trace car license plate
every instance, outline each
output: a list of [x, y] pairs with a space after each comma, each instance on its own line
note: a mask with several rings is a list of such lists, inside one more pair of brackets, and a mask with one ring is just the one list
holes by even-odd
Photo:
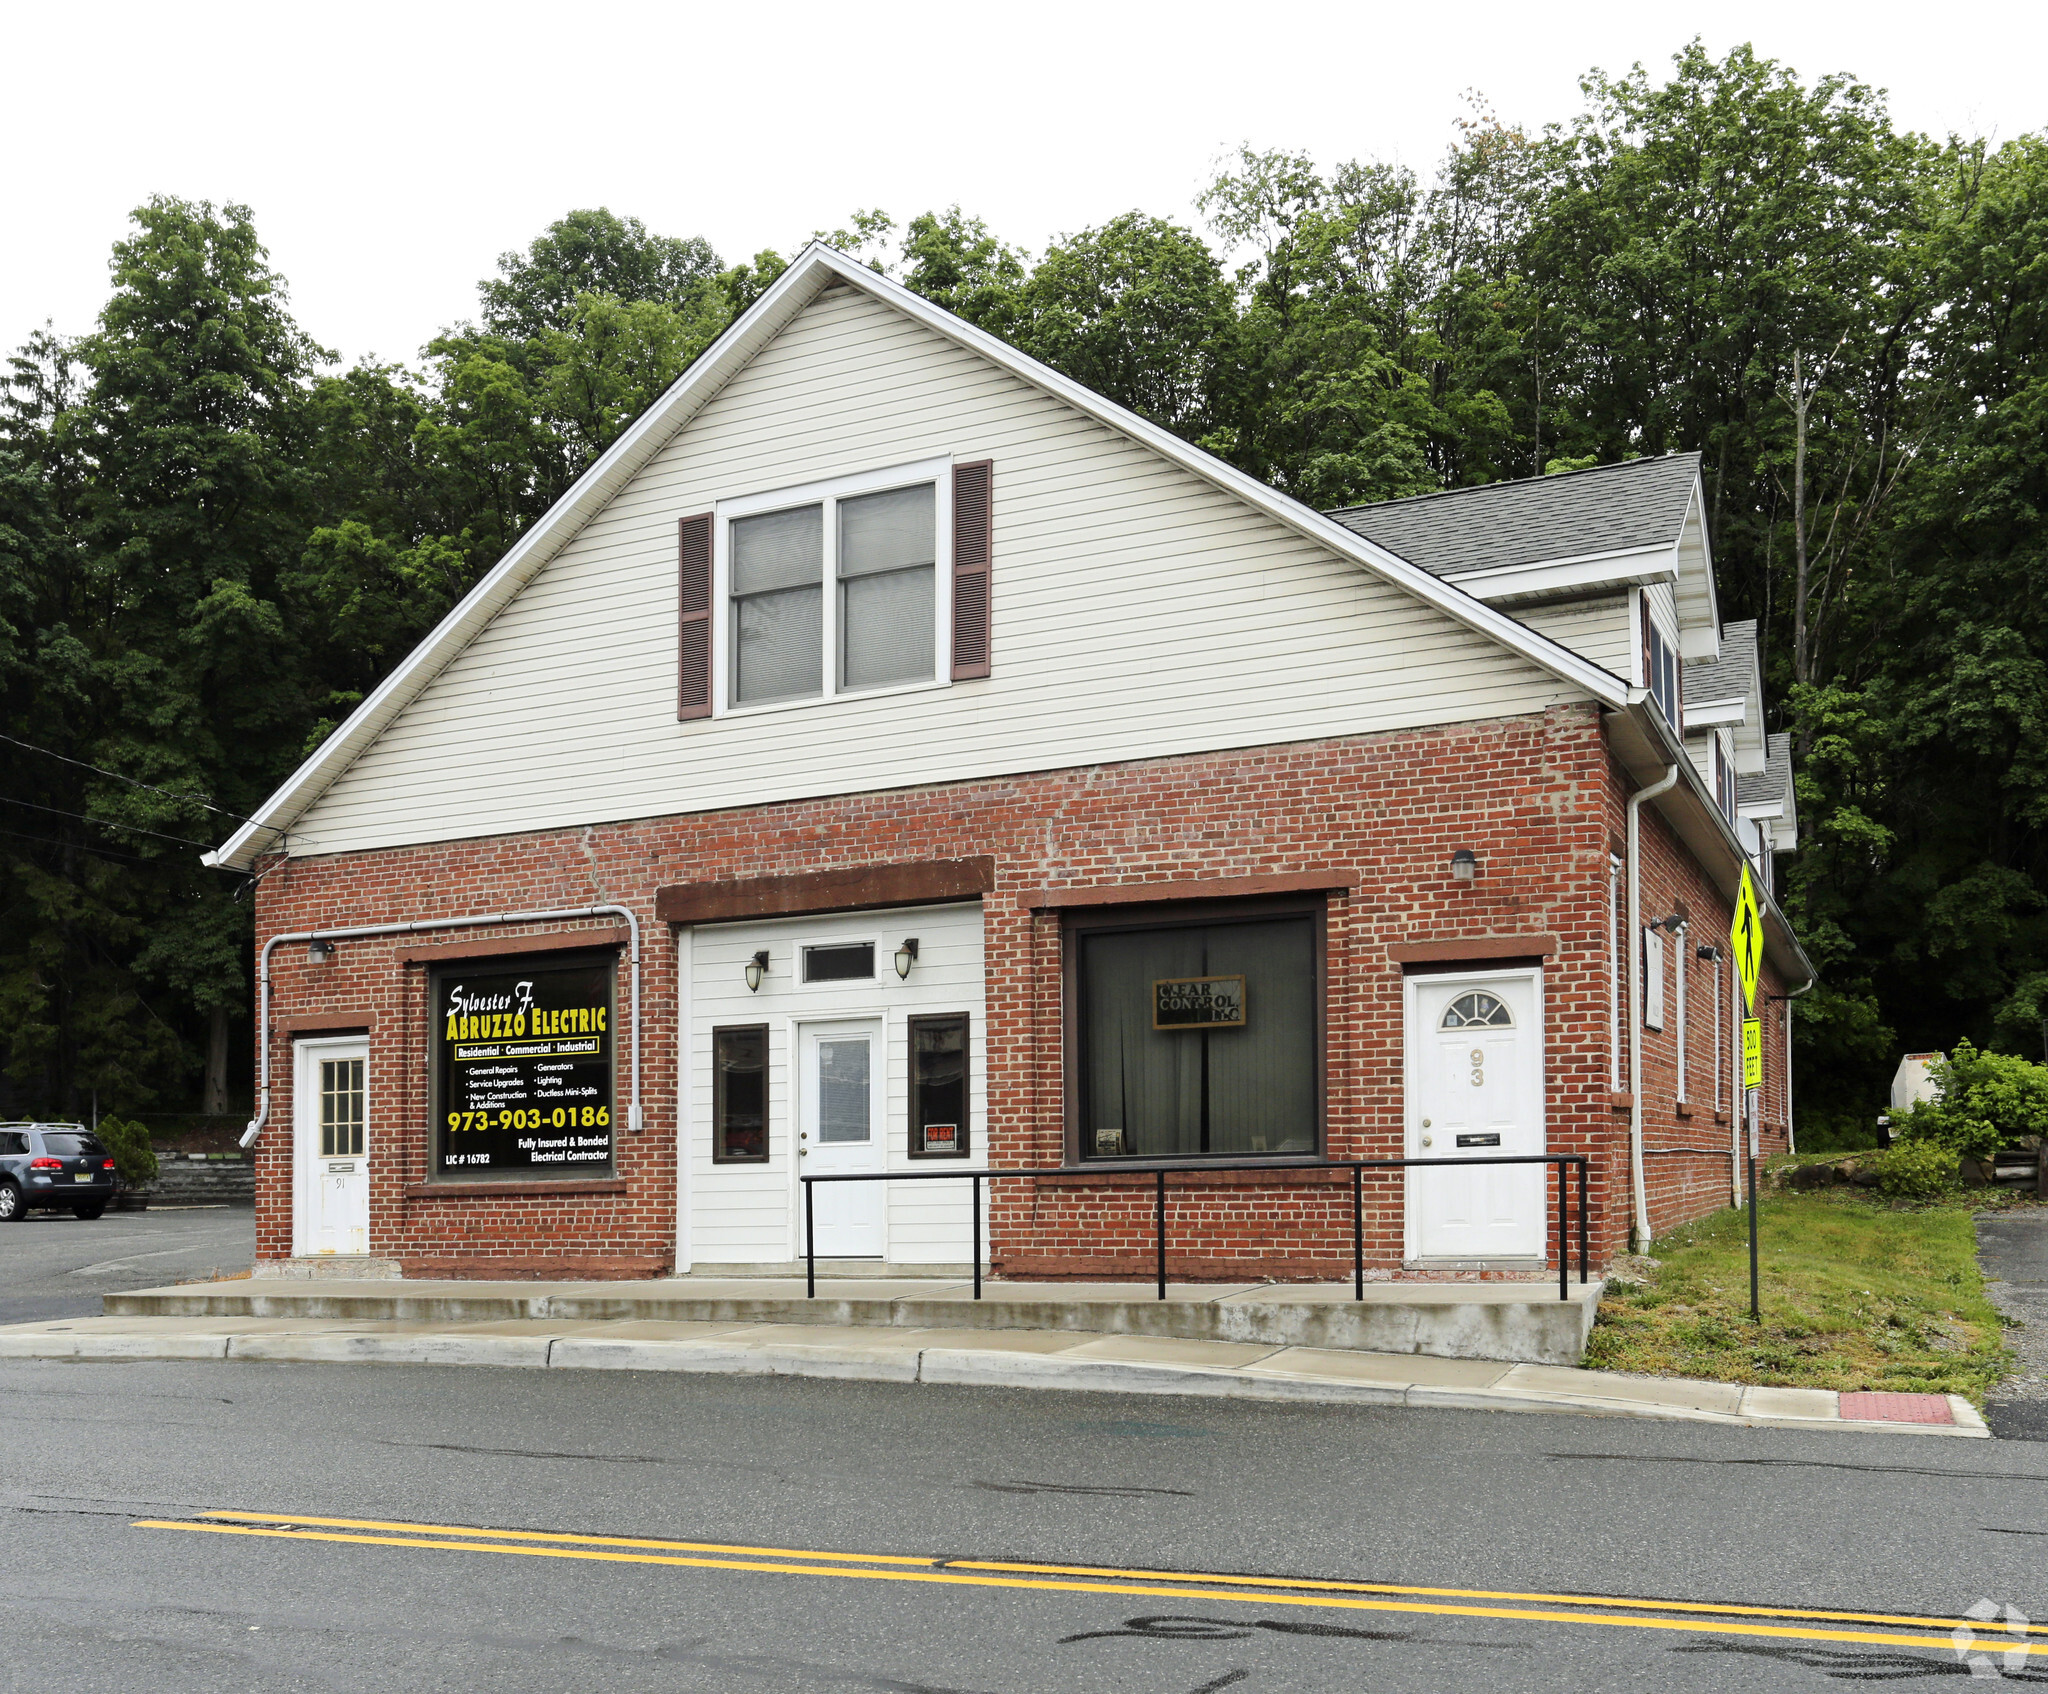
[[75, 1180], [81, 1182], [91, 1182], [95, 1179], [93, 1173], [89, 1172], [76, 1173]]

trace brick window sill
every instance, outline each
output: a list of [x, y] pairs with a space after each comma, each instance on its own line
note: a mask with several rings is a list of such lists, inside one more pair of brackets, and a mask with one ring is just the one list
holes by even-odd
[[[1275, 1167], [1255, 1170], [1235, 1169], [1227, 1165], [1186, 1165], [1167, 1170], [1167, 1186], [1170, 1191], [1194, 1185], [1217, 1187], [1301, 1186], [1319, 1184], [1349, 1183], [1351, 1173], [1312, 1165]], [[1056, 1189], [1078, 1189], [1108, 1187], [1153, 1187], [1155, 1172], [1079, 1168], [1037, 1178], [1040, 1187]]]
[[623, 1195], [629, 1186], [624, 1178], [579, 1180], [462, 1182], [418, 1182], [405, 1184], [404, 1192], [407, 1198], [470, 1198], [560, 1195]]

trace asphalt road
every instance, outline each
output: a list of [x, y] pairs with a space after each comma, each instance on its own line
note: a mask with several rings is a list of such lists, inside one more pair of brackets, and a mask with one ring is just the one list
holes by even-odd
[[[638, 1690], [1181, 1694], [1278, 1691], [1750, 1690], [1966, 1676], [1947, 1635], [1874, 1618], [1959, 1615], [1982, 1600], [2048, 1614], [2048, 1445], [1952, 1439], [1760, 1431], [1542, 1415], [1325, 1407], [771, 1378], [413, 1367], [0, 1362], [11, 1484], [0, 1495], [9, 1596], [0, 1685], [43, 1690]], [[1714, 1613], [1579, 1604], [1587, 1596], [1763, 1608]], [[1309, 1579], [1462, 1591], [1437, 1594], [1305, 1589]], [[1852, 1619], [1774, 1616], [1771, 1609], [1857, 1613]]]
[[254, 1211], [247, 1206], [108, 1213], [95, 1220], [81, 1220], [68, 1213], [37, 1212], [0, 1226], [0, 1325], [76, 1315], [99, 1315], [103, 1293], [152, 1286], [249, 1267], [254, 1255]]

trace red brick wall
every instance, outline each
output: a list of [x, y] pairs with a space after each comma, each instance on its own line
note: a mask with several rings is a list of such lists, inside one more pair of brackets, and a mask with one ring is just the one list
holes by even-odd
[[[1059, 920], [1023, 909], [1019, 892], [1052, 886], [1338, 870], [1358, 873], [1358, 892], [1330, 899], [1327, 928], [1327, 1149], [1332, 1156], [1398, 1156], [1402, 1142], [1402, 994], [1390, 944], [1491, 934], [1554, 933], [1562, 946], [1545, 970], [1549, 1147], [1591, 1155], [1595, 1261], [1622, 1248], [1627, 1226], [1626, 1115], [1615, 1113], [1608, 1086], [1607, 843], [1620, 826], [1620, 789], [1591, 706], [1476, 724], [287, 862], [267, 874], [257, 891], [258, 937], [310, 928], [615, 902], [639, 913], [643, 939], [645, 1133], [616, 1135], [621, 1192], [456, 1198], [405, 1193], [427, 1175], [423, 968], [399, 962], [417, 938], [342, 942], [332, 963], [313, 965], [295, 944], [274, 955], [275, 1014], [369, 1013], [373, 1125], [371, 1253], [400, 1259], [412, 1275], [648, 1275], [670, 1266], [675, 1238], [676, 952], [652, 905], [660, 884], [992, 853], [998, 887], [984, 902], [988, 1008], [988, 1148], [994, 1165], [1058, 1164], [1063, 1154]], [[1172, 1273], [1178, 1277], [1328, 1276], [1349, 1273], [1349, 1187], [1215, 1173], [1171, 1178]], [[1150, 1275], [1153, 1195], [1126, 1177], [1079, 1173], [1047, 1182], [994, 1184], [990, 1244], [997, 1265], [1017, 1275]], [[258, 1147], [260, 1256], [288, 1256], [290, 1237], [290, 1041], [274, 1034], [272, 1126]], [[1367, 1258], [1380, 1276], [1395, 1271], [1402, 1256], [1400, 1183], [1391, 1176], [1367, 1182]], [[1719, 1171], [1668, 1160], [1652, 1170], [1658, 1213], [1720, 1202], [1726, 1160]], [[1447, 865], [1458, 846], [1478, 854], [1478, 879], [1457, 883]], [[1650, 853], [1681, 860], [1654, 817], [1645, 820]], [[1646, 1071], [1652, 1099], [1664, 1059], [1653, 1041]]]
[[[1688, 920], [1684, 939], [1666, 934], [1664, 1028], [1644, 1029], [1641, 1083], [1625, 1078], [1624, 1089], [1641, 1092], [1646, 1191], [1651, 1231], [1656, 1235], [1731, 1202], [1731, 1149], [1741, 1110], [1738, 990], [1729, 940], [1733, 903], [1719, 891], [1652, 804], [1640, 808], [1641, 918], [1646, 923], [1682, 910]], [[1784, 979], [1766, 956], [1758, 991], [1759, 1014], [1764, 1024], [1764, 1081], [1760, 1157], [1786, 1150], [1785, 1098]], [[1679, 1036], [1674, 972], [1682, 962], [1692, 971], [1688, 990], [1687, 1103], [1678, 1103]], [[1721, 996], [1721, 1103], [1715, 1107], [1714, 998]], [[1724, 956], [1718, 970], [1695, 956], [1700, 945], [1716, 946]], [[1625, 1003], [1625, 1018], [1641, 1010], [1640, 993]], [[1616, 1121], [1626, 1126], [1627, 1112], [1617, 1111]]]

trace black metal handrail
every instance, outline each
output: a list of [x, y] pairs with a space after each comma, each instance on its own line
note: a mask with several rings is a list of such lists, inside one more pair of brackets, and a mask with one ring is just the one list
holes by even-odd
[[1026, 1168], [802, 1174], [808, 1298], [816, 1298], [816, 1265], [813, 1194], [819, 1182], [971, 1180], [973, 1299], [982, 1299], [981, 1239], [981, 1182], [1012, 1178], [1072, 1177], [1079, 1172], [1154, 1175], [1157, 1296], [1167, 1298], [1166, 1176], [1173, 1172], [1209, 1176], [1221, 1171], [1352, 1171], [1354, 1299], [1364, 1300], [1363, 1172], [1370, 1169], [1440, 1168], [1465, 1166], [1538, 1164], [1558, 1166], [1557, 1254], [1560, 1301], [1569, 1300], [1566, 1167], [1577, 1167], [1577, 1257], [1581, 1285], [1588, 1281], [1589, 1245], [1588, 1216], [1589, 1156], [1547, 1154], [1460, 1157], [1303, 1161], [1299, 1160], [1235, 1161], [1227, 1165], [1171, 1164], [1119, 1164]]

